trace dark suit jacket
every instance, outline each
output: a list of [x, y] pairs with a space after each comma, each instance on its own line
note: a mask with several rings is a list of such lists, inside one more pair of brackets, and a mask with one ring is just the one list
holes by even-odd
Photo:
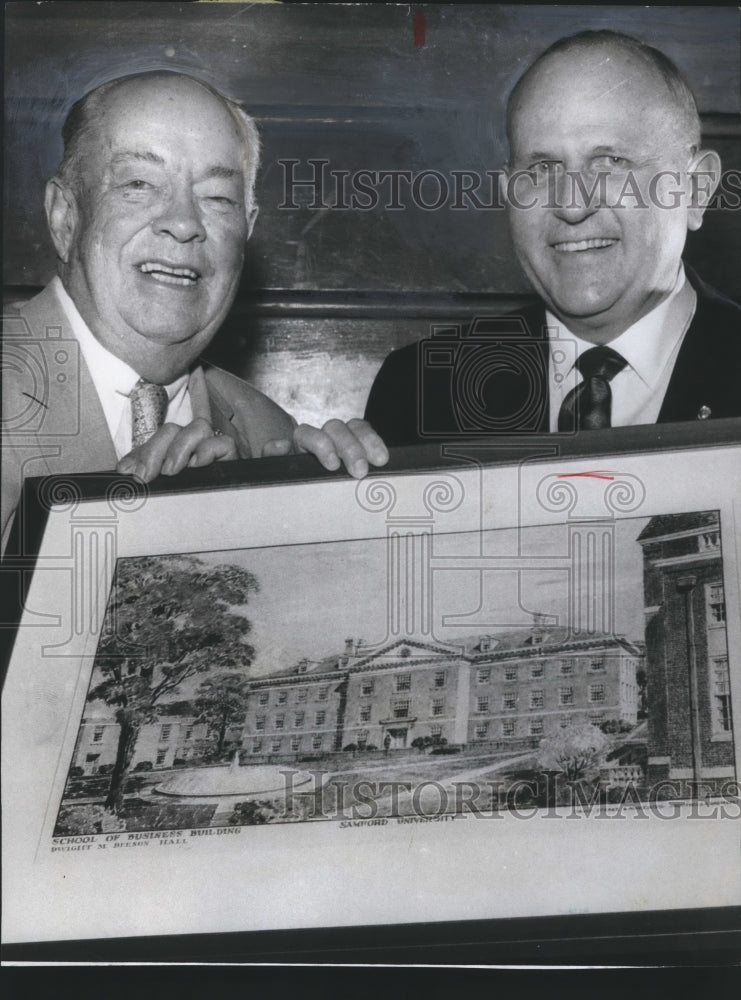
[[[513, 316], [475, 322], [463, 336], [441, 335], [394, 351], [385, 360], [374, 381], [364, 415], [388, 445], [405, 445], [466, 435], [531, 433], [549, 431], [548, 356], [544, 306], [537, 304]], [[741, 307], [706, 284], [687, 266], [687, 276], [697, 293], [697, 308], [678, 355], [657, 422], [694, 421], [702, 407], [709, 408], [711, 418], [741, 417]]]
[[[5, 317], [3, 353], [2, 530], [4, 548], [8, 524], [19, 499], [23, 478], [53, 474], [113, 471], [118, 461], [94, 383], [53, 288], [49, 287]], [[240, 458], [260, 457], [263, 445], [272, 439], [292, 438], [294, 422], [288, 414], [252, 386], [214, 366], [200, 364], [190, 374], [189, 387], [194, 417], [206, 417], [214, 428], [234, 438]]]

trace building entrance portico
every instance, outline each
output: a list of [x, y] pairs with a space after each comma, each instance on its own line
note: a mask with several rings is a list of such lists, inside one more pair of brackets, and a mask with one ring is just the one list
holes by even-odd
[[386, 734], [390, 739], [389, 749], [402, 749], [407, 747], [408, 743], [408, 725], [401, 727], [386, 727], [384, 737], [384, 745]]

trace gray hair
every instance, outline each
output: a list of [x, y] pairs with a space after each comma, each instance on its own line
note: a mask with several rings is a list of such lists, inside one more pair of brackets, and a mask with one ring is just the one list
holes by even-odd
[[176, 77], [186, 79], [201, 87], [221, 102], [235, 123], [241, 139], [245, 172], [245, 201], [247, 212], [255, 206], [254, 187], [259, 164], [261, 143], [255, 122], [238, 103], [222, 94], [206, 82], [188, 74], [162, 70], [120, 77], [102, 84], [82, 97], [71, 107], [62, 129], [64, 148], [63, 157], [56, 176], [75, 190], [79, 188], [85, 151], [91, 141], [95, 138], [105, 114], [104, 99], [109, 92], [124, 84], [138, 80]]
[[701, 125], [695, 98], [685, 77], [673, 61], [659, 50], [630, 35], [607, 29], [584, 31], [559, 39], [538, 56], [523, 73], [515, 85], [508, 99], [506, 114], [507, 134], [511, 141], [513, 119], [517, 103], [528, 77], [550, 56], [575, 50], [584, 50], [606, 46], [612, 46], [637, 57], [655, 73], [664, 83], [677, 112], [677, 122], [688, 137], [690, 146], [698, 147], [700, 143]]

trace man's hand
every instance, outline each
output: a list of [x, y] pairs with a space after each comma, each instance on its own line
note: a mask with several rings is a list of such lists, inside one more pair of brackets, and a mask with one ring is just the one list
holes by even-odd
[[160, 474], [175, 475], [187, 467], [199, 467], [208, 465], [215, 461], [233, 460], [238, 457], [236, 442], [227, 435], [216, 435], [208, 421], [198, 417], [185, 427], [170, 423], [165, 424], [144, 444], [132, 450], [118, 462], [117, 473], [135, 475], [146, 483]]
[[262, 458], [288, 454], [295, 444], [298, 450], [313, 453], [327, 470], [336, 471], [342, 464], [353, 477], [360, 479], [366, 475], [370, 465], [379, 466], [386, 464], [389, 457], [388, 450], [382, 440], [366, 421], [359, 419], [352, 419], [346, 423], [335, 418], [324, 424], [322, 430], [304, 423], [295, 429], [293, 441], [286, 439], [271, 441], [263, 447]]

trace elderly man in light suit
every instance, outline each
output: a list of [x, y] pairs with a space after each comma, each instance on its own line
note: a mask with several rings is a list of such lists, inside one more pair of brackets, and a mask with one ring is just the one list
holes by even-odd
[[46, 186], [46, 213], [59, 264], [57, 277], [38, 295], [7, 318], [3, 381], [3, 430], [2, 523], [4, 536], [26, 476], [109, 470], [138, 474], [143, 480], [220, 460], [310, 451], [330, 470], [344, 464], [355, 477], [388, 459], [384, 444], [364, 421], [329, 421], [322, 430], [301, 425], [249, 384], [198, 359], [225, 319], [236, 293], [248, 239], [257, 213], [253, 191], [259, 153], [257, 129], [242, 110], [203, 82], [181, 74], [160, 72], [111, 80], [75, 104], [64, 126], [65, 154], [58, 173]]

